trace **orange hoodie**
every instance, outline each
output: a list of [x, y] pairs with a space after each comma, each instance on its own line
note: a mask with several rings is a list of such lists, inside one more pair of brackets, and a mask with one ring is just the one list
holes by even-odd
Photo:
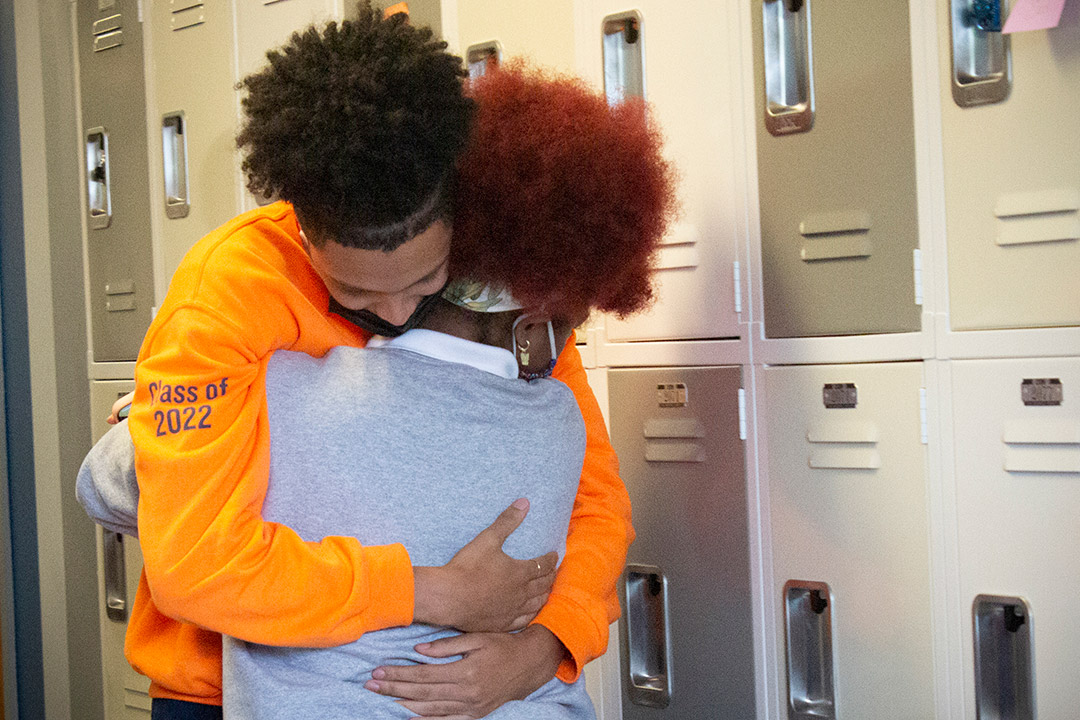
[[[401, 545], [365, 547], [347, 536], [306, 543], [287, 527], [262, 520], [261, 508], [268, 484], [269, 438], [264, 385], [266, 362], [275, 350], [287, 349], [321, 356], [336, 345], [364, 346], [368, 334], [327, 310], [329, 296], [303, 249], [295, 216], [287, 203], [277, 203], [236, 218], [201, 240], [183, 260], [144, 342], [136, 369], [136, 392], [129, 423], [135, 446], [140, 489], [139, 526], [145, 565], [127, 633], [126, 654], [133, 667], [152, 679], [151, 696], [221, 704], [221, 633], [270, 645], [323, 647], [349, 643], [369, 631], [412, 622], [413, 581], [411, 561]], [[565, 555], [549, 600], [535, 620], [556, 634], [572, 657], [558, 669], [561, 680], [575, 680], [584, 664], [605, 651], [609, 623], [619, 615], [615, 586], [633, 536], [628, 495], [617, 473], [617, 461], [576, 349], [571, 341], [560, 355], [554, 375], [574, 391], [586, 423], [588, 444]]]

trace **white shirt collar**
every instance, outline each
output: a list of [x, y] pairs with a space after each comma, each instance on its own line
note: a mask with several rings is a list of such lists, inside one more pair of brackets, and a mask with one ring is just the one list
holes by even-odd
[[467, 365], [509, 379], [518, 378], [519, 369], [515, 357], [509, 350], [467, 340], [440, 332], [423, 329], [412, 329], [395, 338], [387, 338], [379, 336], [371, 338], [367, 344], [367, 348], [392, 348], [405, 350], [443, 361]]

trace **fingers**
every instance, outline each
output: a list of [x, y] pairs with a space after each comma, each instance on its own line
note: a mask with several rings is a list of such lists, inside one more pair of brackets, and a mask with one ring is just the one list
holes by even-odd
[[517, 499], [505, 510], [499, 516], [490, 526], [480, 533], [480, 535], [491, 534], [500, 548], [512, 532], [518, 528], [528, 512], [530, 502], [524, 498]]

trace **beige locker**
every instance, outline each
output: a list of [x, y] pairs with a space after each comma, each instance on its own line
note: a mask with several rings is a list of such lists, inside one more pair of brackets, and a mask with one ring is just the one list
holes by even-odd
[[[1070, 718], [1080, 704], [1080, 684], [1075, 682], [1075, 667], [1080, 651], [1080, 631], [1075, 600], [1080, 583], [1080, 411], [1080, 358], [956, 361], [951, 364], [955, 458], [955, 477], [960, 598], [957, 604], [964, 615], [956, 620], [962, 632], [966, 718]], [[975, 638], [979, 609], [975, 601], [978, 595], [1005, 598], [1004, 607], [1012, 616], [1012, 627], [986, 623]], [[1028, 704], [1014, 703], [1013, 696], [1021, 696], [1027, 687]], [[994, 669], [990, 677], [982, 668]]]
[[[142, 559], [137, 539], [107, 531], [97, 527], [99, 592], [99, 618], [102, 641], [102, 654], [103, 690], [106, 720], [148, 720], [150, 716], [149, 680], [133, 670], [124, 657], [124, 641], [130, 609], [135, 597], [142, 568]], [[92, 436], [95, 442], [110, 428], [105, 421], [115, 400], [134, 389], [134, 381], [119, 380], [115, 381], [95, 381], [91, 383]]]
[[606, 88], [610, 99], [622, 94], [643, 95], [650, 104], [665, 138], [665, 151], [680, 176], [681, 217], [659, 252], [657, 280], [658, 301], [649, 311], [623, 321], [607, 318], [607, 341], [627, 341], [734, 338], [740, 336], [738, 291], [735, 280], [738, 242], [737, 215], [742, 203], [735, 188], [736, 153], [741, 153], [738, 86], [732, 81], [741, 59], [739, 46], [727, 41], [738, 22], [738, 4], [698, 0], [673, 4], [659, 0], [641, 0], [631, 5], [613, 0], [590, 0], [579, 4], [579, 27], [589, 35], [578, 37], [580, 67], [590, 81]]
[[958, 20], [960, 0], [953, 0], [950, 19], [950, 3], [938, 2], [942, 75], [941, 92], [950, 310], [952, 330], [1069, 326], [1080, 324], [1080, 178], [1080, 131], [1070, 109], [1080, 103], [1080, 5], [1067, 2], [1060, 26], [1051, 30], [1016, 33], [1003, 42]]
[[239, 213], [241, 192], [238, 154], [235, 148], [238, 111], [235, 32], [232, 1], [158, 0], [149, 4], [149, 40], [147, 52], [151, 90], [147, 109], [157, 136], [151, 135], [151, 147], [163, 167], [152, 188], [162, 199], [164, 216], [154, 219], [164, 281], [170, 278], [187, 250], [204, 235]]
[[458, 0], [457, 7], [459, 36], [458, 47], [471, 63], [483, 64], [493, 48], [498, 48], [501, 58], [526, 57], [533, 63], [569, 72], [575, 70], [575, 55], [573, 2], [569, 0], [518, 0], [512, 3], [501, 0]]
[[765, 403], [761, 411], [765, 435], [772, 552], [771, 591], [776, 602], [776, 654], [782, 707], [788, 720], [871, 718], [902, 720], [935, 717], [929, 554], [928, 504], [922, 424], [923, 370], [921, 363], [765, 368]]

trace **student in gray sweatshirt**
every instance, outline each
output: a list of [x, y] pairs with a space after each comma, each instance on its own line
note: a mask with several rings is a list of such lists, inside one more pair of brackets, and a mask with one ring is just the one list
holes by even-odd
[[[651, 298], [651, 262], [672, 210], [671, 175], [640, 103], [610, 110], [601, 96], [576, 81], [515, 66], [483, 79], [473, 90], [479, 108], [473, 139], [459, 170], [450, 284], [422, 326], [391, 340], [375, 339], [365, 348], [336, 348], [320, 359], [294, 352], [276, 352], [267, 367], [266, 386], [271, 435], [270, 481], [262, 516], [293, 528], [305, 541], [352, 534], [366, 544], [404, 543], [414, 565], [443, 565], [516, 498], [528, 498], [529, 514], [504, 545], [506, 554], [523, 559], [563, 550], [585, 449], [584, 423], [571, 390], [547, 376], [573, 328], [594, 309], [625, 315], [643, 308]], [[396, 701], [392, 690], [424, 666], [457, 660], [464, 641], [455, 629], [415, 624], [373, 632], [346, 646], [313, 649], [270, 647], [226, 637], [224, 645], [224, 714], [236, 720], [433, 717], [457, 714], [453, 705]], [[120, 425], [96, 446], [80, 474], [79, 494], [91, 515], [116, 530], [133, 531], [134, 473], [129, 464], [130, 442]], [[595, 716], [582, 680], [570, 684], [556, 678], [526, 697], [492, 709], [490, 718], [583, 720]]]

